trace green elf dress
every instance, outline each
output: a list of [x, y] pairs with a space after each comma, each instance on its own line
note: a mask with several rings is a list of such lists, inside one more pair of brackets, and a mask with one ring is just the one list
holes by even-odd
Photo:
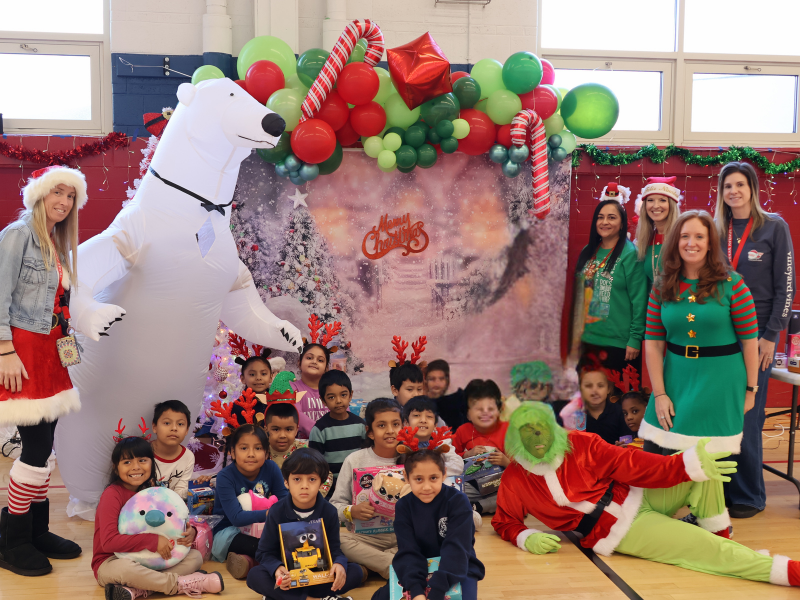
[[647, 289], [652, 290], [656, 275], [661, 271], [660, 255], [662, 248], [664, 235], [656, 232], [646, 250], [644, 259], [642, 263], [647, 284]]
[[666, 341], [667, 347], [664, 362], [664, 389], [674, 406], [673, 428], [666, 432], [659, 424], [654, 393], [651, 397], [638, 436], [668, 449], [687, 450], [703, 437], [712, 438], [707, 447], [710, 452], [728, 451], [734, 454], [739, 454], [742, 436], [747, 378], [744, 360], [737, 340], [756, 338], [758, 334], [757, 318], [751, 293], [738, 273], [731, 271], [728, 278], [718, 284], [720, 300], [710, 296], [702, 304], [696, 301], [696, 280], [682, 279], [678, 301], [663, 303], [660, 292], [655, 289], [651, 293], [647, 309], [645, 339]]

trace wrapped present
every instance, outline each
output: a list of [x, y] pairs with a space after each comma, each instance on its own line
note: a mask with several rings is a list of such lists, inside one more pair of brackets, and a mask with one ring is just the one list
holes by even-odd
[[[409, 592], [405, 591], [399, 581], [393, 567], [390, 567], [389, 590], [390, 596], [390, 600], [412, 600]], [[445, 600], [462, 600], [461, 585], [457, 583], [445, 593]], [[440, 561], [440, 557], [428, 558], [428, 580], [432, 574], [438, 570]], [[426, 589], [426, 597], [428, 592], [430, 588]]]
[[196, 529], [197, 534], [191, 548], [198, 550], [203, 557], [204, 562], [211, 560], [211, 555], [213, 543], [213, 527], [223, 519], [222, 515], [199, 515], [195, 516], [190, 516], [187, 523]]

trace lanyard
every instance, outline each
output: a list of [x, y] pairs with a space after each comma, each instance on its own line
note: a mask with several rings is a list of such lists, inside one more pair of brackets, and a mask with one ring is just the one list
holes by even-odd
[[738, 246], [735, 256], [732, 257], [732, 249], [733, 227], [732, 218], [729, 223], [728, 236], [727, 256], [732, 266], [733, 270], [736, 270], [742, 250], [753, 225], [753, 217], [751, 216], [746, 227]]

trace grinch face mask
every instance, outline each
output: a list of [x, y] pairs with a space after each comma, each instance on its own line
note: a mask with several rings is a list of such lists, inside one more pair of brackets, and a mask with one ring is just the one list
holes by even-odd
[[511, 457], [515, 459], [524, 466], [545, 463], [551, 464], [558, 460], [563, 459], [564, 453], [570, 449], [566, 431], [557, 424], [552, 408], [547, 404], [540, 402], [524, 402], [511, 416], [505, 442], [505, 446]]
[[520, 438], [525, 449], [536, 458], [541, 459], [545, 456], [552, 445], [553, 439], [550, 424], [538, 420], [531, 423], [529, 423], [522, 426], [519, 431]]

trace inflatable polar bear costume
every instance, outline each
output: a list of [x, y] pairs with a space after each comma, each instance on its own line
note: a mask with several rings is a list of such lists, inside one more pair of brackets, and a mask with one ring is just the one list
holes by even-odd
[[[117, 216], [108, 229], [79, 246], [79, 279], [69, 307], [84, 350], [81, 364], [69, 370], [81, 398], [82, 411], [63, 417], [56, 431], [56, 447], [61, 475], [72, 497], [94, 506], [107, 482], [115, 427], [121, 416], [128, 423], [151, 420], [154, 403], [169, 399], [181, 399], [195, 413], [202, 399], [207, 371], [219, 320], [249, 340], [274, 349], [299, 351], [302, 347], [301, 333], [295, 326], [274, 316], [262, 303], [247, 267], [240, 261], [230, 227], [230, 205], [242, 161], [256, 148], [274, 148], [286, 125], [280, 117], [255, 100], [230, 79], [214, 79], [194, 85], [186, 82], [178, 87], [178, 105], [151, 161], [152, 171], [145, 175], [134, 198]], [[99, 336], [124, 314], [106, 338]], [[93, 510], [72, 512], [91, 515]]]

